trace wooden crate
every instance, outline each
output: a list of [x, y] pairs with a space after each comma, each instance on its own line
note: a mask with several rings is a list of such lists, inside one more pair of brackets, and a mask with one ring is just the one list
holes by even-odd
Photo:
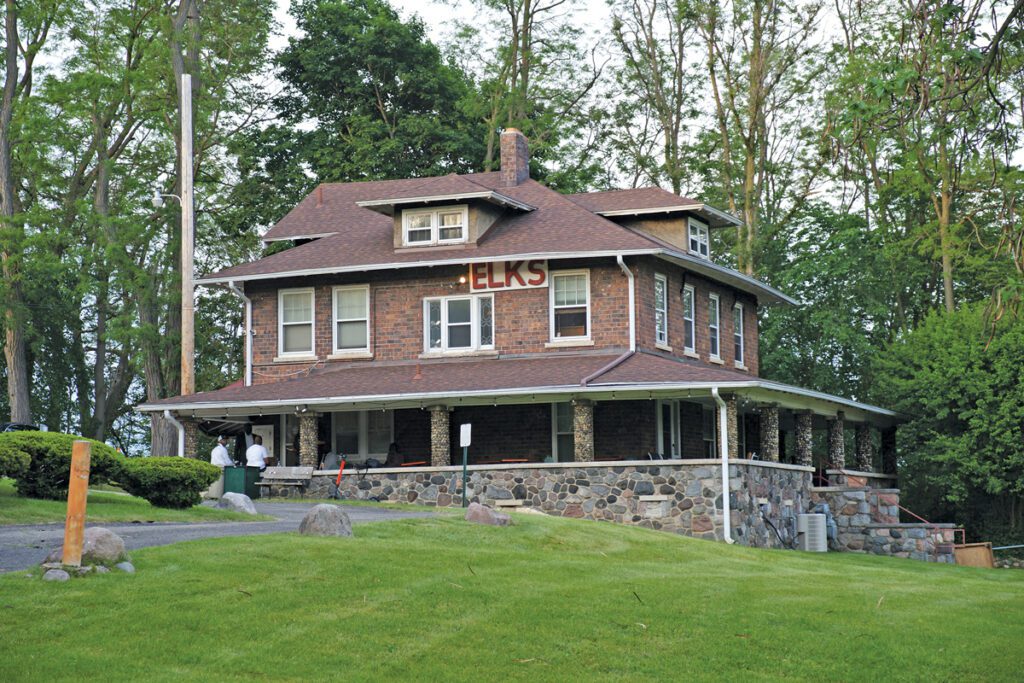
[[956, 545], [954, 549], [954, 554], [957, 565], [963, 566], [987, 568], [994, 568], [994, 560], [991, 543], [989, 542], [975, 543]]

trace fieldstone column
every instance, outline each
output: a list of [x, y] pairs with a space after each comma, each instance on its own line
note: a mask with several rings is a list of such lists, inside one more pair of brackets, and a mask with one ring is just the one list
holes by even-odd
[[738, 406], [737, 399], [735, 395], [724, 396], [726, 404], [727, 434], [728, 444], [728, 458], [735, 459], [739, 458], [739, 441], [738, 418]]
[[813, 466], [812, 440], [813, 436], [813, 414], [808, 411], [798, 412], [795, 416], [796, 423], [795, 446], [796, 464], [806, 466]]
[[844, 419], [844, 415], [843, 411], [838, 411], [836, 417], [828, 419], [828, 463], [830, 468], [835, 469], [844, 469], [846, 465], [845, 460]]
[[777, 405], [771, 404], [759, 406], [760, 422], [760, 446], [762, 459], [767, 461], [778, 462], [780, 458], [779, 437], [779, 411]]
[[856, 425], [855, 438], [855, 466], [857, 470], [868, 472], [872, 471], [874, 458], [874, 446], [872, 438], [870, 426], [866, 423], [860, 423]]
[[881, 467], [883, 473], [895, 475], [897, 471], [896, 436], [896, 427], [891, 427], [881, 431]]
[[574, 460], [578, 462], [594, 462], [593, 412], [593, 403], [587, 399], [575, 399], [572, 401], [573, 411], [574, 443]]
[[183, 424], [185, 432], [184, 447], [184, 456], [189, 458], [200, 459], [200, 455], [198, 451], [199, 427], [199, 422], [195, 419], [187, 419], [179, 418], [179, 421]]
[[299, 415], [299, 465], [306, 467], [317, 467], [318, 454], [318, 413], [307, 412]]
[[437, 405], [429, 408], [431, 416], [431, 465], [437, 467], [450, 466], [451, 462], [450, 427], [449, 410], [447, 406]]

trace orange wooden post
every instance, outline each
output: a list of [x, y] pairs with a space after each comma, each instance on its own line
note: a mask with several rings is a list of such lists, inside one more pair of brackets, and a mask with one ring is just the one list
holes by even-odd
[[64, 565], [80, 566], [83, 547], [83, 539], [91, 455], [91, 444], [86, 441], [75, 441], [73, 445], [68, 497], [68, 503], [62, 561]]

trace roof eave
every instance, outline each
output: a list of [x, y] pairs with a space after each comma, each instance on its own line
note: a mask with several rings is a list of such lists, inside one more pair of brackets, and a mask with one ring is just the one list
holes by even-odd
[[470, 200], [477, 199], [527, 212], [535, 210], [535, 207], [494, 191], [474, 192], [424, 196], [380, 199], [359, 201], [355, 202], [358, 207], [369, 209], [387, 215], [393, 215], [395, 207], [413, 204], [428, 204], [441, 202]]
[[664, 214], [688, 212], [697, 214], [708, 221], [710, 227], [715, 228], [730, 226], [742, 226], [742, 221], [733, 215], [703, 203], [693, 203], [659, 207], [654, 207], [619, 209], [604, 211], [594, 211], [595, 214], [605, 217], [646, 216]]
[[719, 280], [757, 297], [759, 304], [766, 305], [780, 304], [789, 305], [799, 305], [799, 302], [780, 291], [756, 279], [734, 270], [717, 264], [712, 261], [679, 251], [664, 249], [660, 255], [667, 260], [676, 262], [702, 275], [714, 277]]

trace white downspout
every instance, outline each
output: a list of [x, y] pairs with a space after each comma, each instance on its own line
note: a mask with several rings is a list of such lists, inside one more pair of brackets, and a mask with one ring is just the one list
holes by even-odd
[[719, 438], [721, 461], [721, 473], [723, 485], [723, 533], [725, 542], [730, 544], [734, 543], [731, 534], [730, 487], [728, 453], [729, 449], [728, 440], [728, 414], [726, 402], [721, 398], [717, 387], [711, 387], [711, 393], [718, 406], [719, 412]]
[[618, 264], [627, 277], [629, 290], [628, 295], [629, 317], [629, 350], [631, 353], [636, 351], [636, 326], [635, 322], [636, 318], [635, 297], [635, 278], [629, 268], [625, 265], [623, 256], [620, 254], [616, 256]]
[[245, 371], [244, 386], [252, 386], [252, 343], [251, 334], [252, 304], [251, 299], [245, 295], [243, 291], [236, 285], [234, 281], [230, 281], [227, 286], [239, 297], [245, 302]]
[[183, 424], [174, 417], [170, 410], [164, 410], [164, 418], [170, 422], [175, 426], [178, 432], [178, 457], [184, 457], [185, 445], [185, 428]]

